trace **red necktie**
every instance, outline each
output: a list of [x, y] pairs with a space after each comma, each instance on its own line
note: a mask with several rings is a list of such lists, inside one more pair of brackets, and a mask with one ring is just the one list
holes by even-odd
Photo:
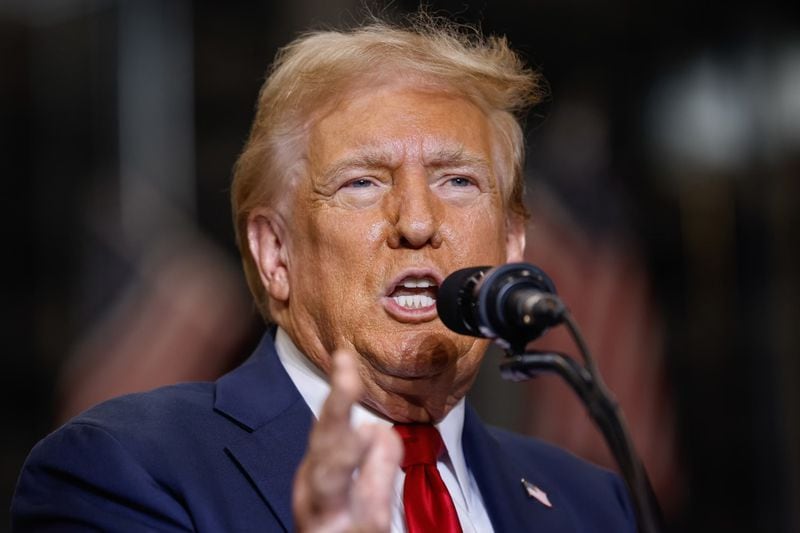
[[405, 474], [403, 498], [408, 533], [428, 533], [433, 532], [458, 533], [462, 531], [453, 502], [436, 466], [437, 459], [444, 449], [443, 442], [437, 428], [428, 424], [398, 424], [393, 426], [403, 440], [405, 452], [401, 466]]

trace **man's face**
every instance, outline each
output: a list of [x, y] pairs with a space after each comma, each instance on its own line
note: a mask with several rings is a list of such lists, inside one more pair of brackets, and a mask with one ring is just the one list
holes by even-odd
[[468, 100], [454, 95], [394, 85], [357, 91], [313, 123], [309, 133], [307, 178], [301, 178], [293, 194], [280, 244], [289, 291], [271, 293], [282, 297], [274, 313], [277, 322], [287, 330], [297, 345], [325, 372], [329, 371], [330, 355], [337, 348], [350, 348], [358, 353], [369, 406], [398, 421], [438, 420], [464, 395], [474, 379], [487, 342], [453, 333], [440, 322], [435, 308], [436, 290], [446, 276], [459, 268], [520, 260], [524, 240], [521, 223], [508, 226], [490, 124], [485, 114]]

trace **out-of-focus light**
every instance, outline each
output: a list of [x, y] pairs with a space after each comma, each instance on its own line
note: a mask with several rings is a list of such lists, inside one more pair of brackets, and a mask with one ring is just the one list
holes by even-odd
[[710, 58], [705, 57], [697, 60], [684, 71], [676, 74], [657, 87], [650, 105], [648, 125], [655, 159], [673, 175], [723, 175], [743, 165], [749, 157], [753, 144], [753, 111], [742, 80], [724, 69]]
[[697, 58], [682, 70], [670, 73], [657, 85], [649, 102], [646, 123], [652, 160], [663, 170], [660, 174], [675, 180], [729, 178], [745, 174], [749, 165], [776, 164], [800, 150], [800, 42], [784, 42], [768, 46], [750, 46], [742, 48], [736, 57], [724, 62], [710, 55]]

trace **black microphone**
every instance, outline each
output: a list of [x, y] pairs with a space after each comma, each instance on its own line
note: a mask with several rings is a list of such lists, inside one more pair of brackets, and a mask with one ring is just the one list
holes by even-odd
[[520, 349], [539, 336], [549, 327], [561, 322], [566, 309], [556, 294], [555, 286], [548, 276], [538, 267], [524, 263], [511, 263], [492, 268], [487, 266], [461, 269], [448, 276], [439, 288], [437, 296], [437, 311], [442, 322], [450, 329], [460, 334], [493, 339], [506, 348]]

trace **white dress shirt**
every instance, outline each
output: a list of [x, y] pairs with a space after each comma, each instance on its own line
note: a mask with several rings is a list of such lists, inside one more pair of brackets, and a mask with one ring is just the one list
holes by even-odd
[[[437, 467], [453, 501], [464, 533], [481, 533], [494, 531], [475, 479], [467, 467], [461, 444], [465, 405], [463, 397], [442, 421], [436, 424], [444, 442], [446, 450], [437, 462]], [[324, 374], [300, 352], [286, 332], [279, 327], [277, 333], [275, 343], [279, 358], [291, 379], [317, 419], [323, 404], [329, 393], [330, 387]], [[406, 533], [402, 498], [404, 473], [399, 469], [395, 485], [395, 494], [392, 515], [392, 533]], [[351, 412], [351, 423], [354, 428], [366, 423], [392, 425], [392, 421], [383, 418], [356, 403]]]

